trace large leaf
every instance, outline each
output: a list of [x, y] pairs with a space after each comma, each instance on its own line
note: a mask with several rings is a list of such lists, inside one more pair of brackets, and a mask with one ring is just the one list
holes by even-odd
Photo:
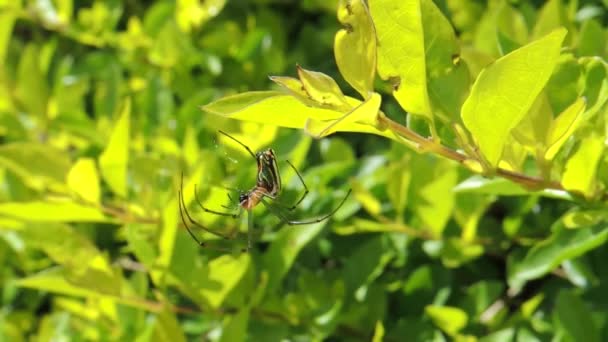
[[337, 65], [344, 79], [367, 100], [373, 90], [373, 82], [375, 77], [376, 65], [376, 34], [370, 14], [364, 0], [347, 1], [343, 0], [339, 3], [338, 12], [338, 19], [346, 27], [336, 32], [334, 43], [334, 52]]
[[131, 105], [130, 100], [126, 100], [124, 104], [119, 118], [113, 130], [105, 150], [99, 157], [99, 162], [101, 174], [112, 190], [117, 194], [123, 197], [127, 197], [127, 171], [129, 152], [130, 138], [129, 140], [130, 123]]
[[473, 86], [470, 94], [462, 108], [462, 119], [478, 144], [480, 149], [490, 164], [496, 166], [500, 159], [507, 139], [511, 131], [528, 112], [536, 98], [548, 80], [556, 64], [561, 44], [566, 34], [565, 29], [559, 29], [544, 37], [521, 48], [501, 58], [481, 72]]
[[431, 120], [432, 116], [429, 99], [427, 92], [427, 81], [424, 36], [420, 0], [412, 0], [394, 1], [388, 0], [373, 0], [369, 5], [376, 30], [378, 45], [377, 69], [380, 76], [384, 79], [389, 79], [393, 83], [394, 89], [393, 94], [401, 106], [407, 111], [414, 114], [422, 115]]
[[[201, 109], [207, 112], [229, 118], [245, 121], [255, 122], [291, 128], [305, 128], [308, 120], [326, 121], [325, 127], [330, 126], [332, 120], [338, 120], [346, 114], [339, 111], [315, 107], [302, 103], [298, 97], [274, 91], [266, 91], [264, 92], [249, 92], [226, 97], [201, 107]], [[360, 132], [375, 134], [398, 140], [389, 130], [382, 131], [366, 123], [362, 123], [347, 121], [347, 123], [336, 127], [338, 131]], [[351, 105], [361, 103], [361, 101], [346, 97]], [[361, 112], [366, 116], [373, 112], [367, 111]], [[360, 119], [362, 117], [354, 116]]]

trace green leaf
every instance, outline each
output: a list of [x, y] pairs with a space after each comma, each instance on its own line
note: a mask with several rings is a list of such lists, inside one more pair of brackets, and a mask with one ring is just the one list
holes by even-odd
[[154, 327], [154, 337], [161, 341], [172, 341], [179, 342], [186, 341], [183, 330], [181, 326], [181, 322], [177, 319], [176, 315], [167, 308], [158, 315], [156, 323]]
[[421, 4], [422, 24], [423, 24], [426, 68], [428, 80], [427, 89], [434, 115], [443, 113], [447, 122], [454, 121], [459, 121], [461, 107], [469, 91], [470, 85], [470, 75], [466, 64], [460, 60], [460, 46], [450, 22], [432, 0], [422, 0]]
[[459, 267], [464, 264], [480, 257], [484, 253], [484, 249], [483, 245], [468, 242], [462, 239], [455, 238], [445, 239], [440, 252], [442, 263], [447, 267], [452, 268]]
[[535, 155], [538, 149], [546, 149], [546, 142], [548, 134], [553, 118], [552, 110], [547, 96], [542, 92], [536, 99], [527, 114], [512, 131], [513, 138]]
[[460, 308], [444, 306], [429, 305], [425, 307], [425, 314], [430, 317], [434, 324], [448, 335], [453, 336], [462, 330], [468, 324], [468, 315], [462, 310]]
[[604, 143], [604, 139], [601, 135], [593, 134], [581, 140], [578, 148], [566, 163], [565, 170], [562, 176], [562, 183], [565, 189], [573, 191], [578, 191], [587, 196], [593, 196], [595, 189], [595, 176], [597, 171], [597, 167], [605, 148]]
[[440, 237], [451, 215], [454, 204], [454, 194], [453, 189], [458, 179], [458, 171], [452, 164], [442, 161], [432, 160], [424, 156], [418, 156], [412, 159], [412, 178], [408, 198], [412, 199], [412, 203], [408, 205], [422, 222], [422, 226], [434, 236]]
[[370, 3], [370, 10], [376, 30], [378, 45], [377, 67], [378, 73], [382, 79], [389, 79], [393, 83], [394, 89], [393, 94], [401, 106], [409, 113], [421, 115], [432, 121], [432, 114], [427, 89], [426, 63], [423, 26], [420, 1], [408, 0], [399, 1], [383, 0], [377, 0]]
[[458, 184], [454, 189], [455, 192], [469, 193], [479, 193], [508, 196], [528, 195], [532, 193], [547, 197], [573, 201], [573, 197], [568, 192], [548, 189], [537, 192], [532, 192], [515, 183], [503, 178], [497, 178], [489, 179], [476, 175], [477, 176], [472, 176]]
[[19, 176], [28, 185], [36, 189], [41, 189], [49, 185], [63, 187], [65, 183], [67, 173], [70, 167], [70, 161], [68, 155], [62, 151], [47, 145], [35, 143], [18, 142], [7, 144], [0, 146], [0, 165], [10, 170]]
[[567, 33], [564, 29], [560, 29], [501, 58], [481, 72], [473, 86], [470, 94], [462, 108], [462, 119], [478, 144], [485, 157], [492, 166], [496, 166], [500, 160], [507, 138], [511, 131], [529, 111], [534, 101], [550, 77], [558, 58], [561, 43]]
[[552, 160], [557, 153], [578, 126], [579, 119], [586, 107], [586, 102], [584, 98], [580, 98], [567, 108], [556, 118], [551, 123], [548, 134], [546, 144], [547, 148], [544, 157], [547, 160]]
[[381, 320], [380, 320], [376, 322], [376, 323], [374, 331], [374, 334], [372, 338], [372, 342], [382, 342], [384, 339], [385, 331], [384, 326]]
[[313, 119], [308, 119], [305, 126], [305, 129], [307, 133], [316, 138], [321, 138], [339, 131], [348, 131], [353, 123], [368, 124], [366, 125], [374, 126], [379, 112], [381, 101], [381, 96], [377, 93], [373, 93], [367, 100], [339, 118], [335, 120], [321, 121]]
[[587, 341], [591, 342], [600, 341], [600, 334], [598, 329], [594, 322], [594, 318], [591, 313], [591, 309], [579, 296], [574, 294], [570, 291], [565, 290], [561, 290], [557, 296], [556, 303], [556, 308], [554, 312], [554, 316], [558, 323], [558, 325], [572, 341]]
[[9, 42], [10, 42], [11, 35], [16, 18], [14, 12], [7, 10], [0, 13], [0, 65], [5, 65], [5, 58]]
[[590, 19], [582, 23], [577, 49], [579, 56], [606, 56], [606, 35], [601, 25], [596, 20]]
[[79, 204], [72, 202], [50, 202], [35, 201], [31, 202], [9, 202], [0, 204], [0, 214], [20, 219], [26, 221], [59, 222], [108, 222], [108, 220], [99, 209], [92, 207]]
[[207, 271], [194, 277], [193, 276], [194, 287], [198, 292], [212, 308], [216, 309], [220, 307], [228, 295], [239, 283], [250, 267], [251, 261], [249, 254], [244, 253], [236, 257], [229, 255], [223, 255], [210, 261], [207, 265]]
[[364, 99], [368, 98], [373, 90], [373, 82], [375, 77], [376, 65], [376, 34], [370, 14], [364, 0], [357, 0], [351, 1], [341, 0], [338, 6], [338, 19], [345, 28], [338, 31], [335, 36], [334, 43], [334, 52], [337, 65], [343, 77], [353, 88], [359, 92]]
[[589, 251], [602, 245], [608, 240], [608, 227], [604, 224], [599, 224], [590, 227], [575, 229], [566, 229], [562, 227], [549, 238], [530, 249], [523, 260], [515, 261], [509, 265], [508, 282], [513, 288], [521, 288], [527, 281], [539, 278], [550, 272], [565, 260], [572, 259], [584, 254]]
[[562, 26], [567, 22], [566, 13], [562, 0], [548, 0], [541, 9], [538, 15], [533, 31], [533, 37], [538, 38]]
[[[20, 279], [17, 283], [18, 286], [72, 296], [90, 298], [99, 298], [108, 299], [123, 304], [150, 311], [157, 311], [157, 305], [152, 305], [144, 300], [134, 296], [122, 297], [111, 294], [104, 294], [94, 287], [88, 288], [75, 284], [69, 281], [64, 268], [60, 267], [55, 267], [40, 272], [32, 276]], [[94, 285], [94, 279], [91, 279], [91, 285]]]
[[241, 309], [238, 313], [227, 320], [223, 327], [220, 341], [223, 342], [239, 341], [243, 341], [247, 340], [247, 331], [249, 320], [249, 311], [246, 309]]
[[115, 193], [123, 197], [127, 197], [127, 173], [130, 139], [129, 140], [130, 123], [131, 103], [128, 98], [124, 103], [120, 116], [113, 130], [105, 150], [99, 157], [99, 162], [101, 174], [104, 179]]
[[70, 188], [83, 199], [92, 203], [99, 203], [100, 197], [100, 191], [99, 178], [94, 160], [89, 158], [80, 158], [73, 166], [69, 172], [67, 178], [67, 183]]
[[43, 122], [46, 120], [47, 110], [47, 104], [49, 96], [49, 91], [46, 77], [41, 67], [40, 60], [40, 48], [36, 45], [30, 42], [21, 54], [18, 70], [18, 85], [16, 91], [17, 98], [22, 102], [26, 109], [32, 117], [36, 117]]
[[349, 255], [343, 271], [343, 275], [347, 293], [350, 296], [354, 294], [359, 290], [365, 287], [375, 280], [383, 271], [388, 262], [393, 258], [394, 254], [388, 247], [386, 241], [382, 235], [375, 235], [357, 248]]
[[519, 11], [512, 7], [507, 3], [502, 3], [499, 8], [496, 14], [496, 34], [501, 55], [505, 55], [525, 44], [528, 40], [528, 32], [524, 16]]
[[273, 293], [293, 264], [300, 251], [313, 239], [320, 233], [326, 222], [322, 222], [304, 226], [299, 226], [286, 228], [280, 231], [267, 252], [264, 254], [263, 259], [264, 268], [268, 271], [269, 276], [267, 293]]

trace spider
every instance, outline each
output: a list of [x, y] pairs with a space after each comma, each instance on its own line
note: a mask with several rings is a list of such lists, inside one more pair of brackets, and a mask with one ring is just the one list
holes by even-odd
[[[352, 190], [348, 191], [338, 206], [323, 216], [309, 220], [293, 220], [286, 215], [284, 211], [292, 211], [308, 196], [309, 190], [299, 172], [291, 162], [287, 160], [288, 164], [295, 172], [304, 188], [304, 192], [294, 205], [287, 207], [282, 205], [276, 201], [282, 190], [282, 183], [274, 150], [270, 148], [255, 153], [245, 144], [228, 134], [220, 130], [219, 133], [241, 145], [257, 162], [257, 176], [256, 185], [248, 191], [239, 191], [238, 201], [235, 206], [238, 206], [238, 212], [234, 213], [213, 210], [205, 207], [198, 198], [195, 184], [195, 199], [200, 208], [205, 212], [226, 217], [239, 218], [245, 210], [248, 214], [248, 235], [247, 246], [243, 251], [250, 251], [252, 243], [251, 235], [253, 228], [253, 216], [251, 210], [261, 203], [272, 213], [288, 225], [306, 225], [321, 222], [331, 217], [342, 207]], [[197, 238], [190, 228], [188, 223], [216, 236], [226, 239], [230, 239], [230, 235], [224, 235], [210, 229], [193, 219], [186, 207], [183, 195], [183, 172], [178, 193], [178, 202], [181, 219], [190, 236], [202, 247], [207, 247], [207, 242]], [[228, 194], [229, 199], [234, 202], [233, 198]], [[226, 209], [231, 209], [227, 206], [222, 206]]]

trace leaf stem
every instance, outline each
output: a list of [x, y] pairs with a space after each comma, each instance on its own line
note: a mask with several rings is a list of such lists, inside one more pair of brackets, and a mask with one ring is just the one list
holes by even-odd
[[[469, 156], [438, 143], [432, 139], [424, 137], [410, 129], [392, 120], [384, 115], [379, 115], [378, 119], [379, 123], [402, 137], [415, 143], [419, 146], [419, 150], [424, 152], [429, 151], [448, 159], [453, 160], [461, 164], [466, 164], [467, 160], [480, 163], [483, 162], [469, 157]], [[495, 174], [512, 181], [532, 190], [548, 189], [565, 190], [563, 186], [558, 182], [546, 180], [501, 168], [495, 168]]]

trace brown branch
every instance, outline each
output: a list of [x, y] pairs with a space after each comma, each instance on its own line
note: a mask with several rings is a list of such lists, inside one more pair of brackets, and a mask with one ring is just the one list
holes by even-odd
[[[424, 137], [410, 129], [392, 120], [384, 115], [380, 115], [378, 118], [379, 123], [404, 138], [417, 144], [421, 151], [430, 151], [443, 157], [457, 162], [463, 164], [468, 160], [475, 162], [481, 162], [462, 153], [449, 148], [431, 139]], [[496, 168], [495, 174], [530, 189], [536, 190], [545, 189], [564, 190], [564, 188], [559, 182], [551, 181], [500, 168]]]

